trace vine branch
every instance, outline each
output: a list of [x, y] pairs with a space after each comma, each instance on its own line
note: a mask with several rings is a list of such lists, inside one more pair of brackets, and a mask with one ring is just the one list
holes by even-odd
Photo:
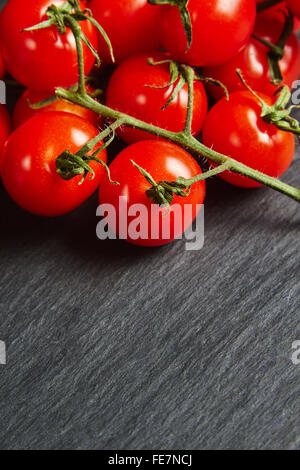
[[71, 91], [59, 87], [56, 91], [57, 96], [79, 105], [87, 108], [113, 121], [121, 120], [122, 124], [131, 127], [137, 128], [171, 141], [186, 149], [196, 153], [210, 160], [219, 165], [226, 163], [228, 164], [228, 170], [241, 174], [284, 194], [300, 203], [300, 189], [291, 186], [275, 178], [269, 176], [263, 173], [253, 169], [227, 156], [217, 152], [207, 147], [192, 136], [187, 134], [183, 131], [179, 133], [166, 130], [140, 120], [121, 112], [112, 109], [98, 102], [88, 95], [83, 97]]
[[[195, 76], [194, 70], [190, 67], [185, 65], [182, 66], [188, 86], [189, 95], [187, 115], [184, 129], [178, 133], [166, 130], [110, 108], [100, 103], [86, 93], [83, 52], [83, 42], [85, 42], [80, 26], [68, 10], [63, 16], [75, 37], [78, 55], [78, 69], [79, 75], [78, 90], [73, 90], [60, 88], [56, 88], [56, 96], [91, 110], [110, 120], [113, 124], [79, 151], [75, 156], [69, 155], [67, 151], [57, 159], [60, 167], [60, 174], [65, 173], [65, 178], [72, 177], [72, 170], [77, 174], [93, 174], [88, 164], [93, 159], [99, 161], [96, 157], [97, 151], [90, 157], [86, 156], [87, 151], [91, 151], [94, 145], [121, 125], [137, 128], [166, 139], [186, 149], [196, 153], [220, 166], [200, 177], [205, 179], [210, 176], [228, 170], [245, 176], [270, 187], [300, 202], [300, 190], [245, 165], [204, 145], [191, 135], [191, 128], [193, 111], [194, 87], [193, 83]], [[68, 8], [75, 8], [72, 2], [68, 0], [67, 4]], [[76, 11], [76, 15], [82, 20], [81, 12]], [[103, 145], [104, 149], [110, 143], [111, 139]], [[82, 162], [81, 168], [78, 162]]]

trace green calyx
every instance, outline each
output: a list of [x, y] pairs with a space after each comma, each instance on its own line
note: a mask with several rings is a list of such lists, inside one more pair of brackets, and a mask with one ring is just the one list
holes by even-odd
[[69, 180], [77, 176], [82, 175], [82, 178], [78, 185], [81, 185], [89, 174], [91, 180], [95, 178], [95, 173], [89, 164], [91, 161], [95, 161], [101, 164], [106, 170], [109, 180], [113, 184], [120, 184], [111, 180], [109, 167], [100, 159], [96, 156], [111, 144], [115, 136], [114, 130], [107, 141], [102, 144], [92, 155], [87, 155], [103, 137], [104, 133], [108, 134], [108, 130], [111, 134], [111, 129], [109, 128], [99, 135], [79, 150], [76, 154], [72, 154], [69, 150], [65, 150], [62, 154], [57, 157], [56, 162], [56, 172], [65, 180]]
[[300, 129], [299, 122], [294, 118], [290, 116], [293, 109], [298, 108], [298, 106], [291, 106], [287, 107], [291, 97], [290, 88], [286, 85], [284, 85], [279, 93], [278, 98], [276, 102], [273, 106], [269, 106], [261, 99], [262, 109], [262, 113], [261, 115], [262, 119], [271, 124], [274, 124], [278, 128], [284, 131], [290, 132], [296, 135], [300, 140]]
[[292, 110], [300, 106], [291, 106], [287, 107], [291, 97], [291, 93], [289, 88], [287, 85], [283, 85], [277, 93], [278, 94], [278, 98], [274, 105], [270, 106], [248, 85], [242, 75], [241, 71], [237, 70], [236, 72], [244, 85], [257, 99], [261, 103], [262, 109], [261, 118], [269, 124], [275, 125], [278, 129], [295, 134], [299, 139], [300, 135], [300, 129], [299, 122], [294, 118], [290, 116]]
[[83, 158], [75, 154], [72, 154], [69, 150], [65, 150], [56, 160], [56, 170], [59, 175], [65, 180], [69, 180], [76, 176], [83, 175], [85, 176], [81, 182], [81, 184], [89, 172], [91, 175], [91, 179], [95, 178], [95, 174], [91, 167], [88, 165], [89, 159], [87, 158]]
[[174, 182], [160, 181], [157, 183], [147, 171], [131, 160], [131, 162], [140, 172], [144, 176], [151, 186], [150, 188], [146, 190], [146, 194], [149, 200], [150, 200], [161, 207], [170, 206], [173, 200], [175, 195], [184, 197], [188, 196], [190, 192], [190, 188], [185, 191], [183, 190], [187, 187], [181, 182]]
[[131, 162], [140, 172], [144, 176], [151, 186], [146, 192], [148, 199], [161, 207], [170, 206], [173, 201], [174, 196], [185, 197], [189, 196], [193, 184], [197, 182], [203, 181], [211, 177], [230, 169], [231, 163], [229, 160], [213, 169], [200, 174], [192, 178], [188, 179], [179, 176], [176, 181], [159, 181], [158, 184], [146, 170], [142, 168], [131, 159]]
[[162, 65], [166, 64], [169, 66], [170, 76], [170, 80], [165, 86], [159, 87], [152, 85], [144, 85], [147, 87], [157, 89], [164, 89], [168, 88], [173, 85], [177, 82], [171, 95], [164, 106], [160, 109], [162, 110], [166, 109], [169, 105], [176, 97], [187, 82], [188, 80], [184, 66], [182, 66], [176, 62], [170, 59], [168, 59], [156, 62], [150, 57], [148, 60], [149, 65], [154, 66]]
[[212, 78], [201, 76], [195, 73], [194, 69], [192, 67], [182, 64], [178, 63], [171, 59], [167, 59], [160, 61], [154, 61], [151, 57], [148, 60], [149, 65], [154, 66], [162, 65], [166, 64], [169, 66], [170, 78], [169, 82], [165, 86], [159, 87], [152, 85], [144, 85], [147, 87], [157, 89], [164, 89], [168, 88], [176, 83], [171, 95], [164, 106], [160, 109], [162, 110], [166, 109], [170, 104], [177, 96], [183, 87], [191, 81], [202, 81], [207, 83], [211, 83], [222, 88], [228, 100], [229, 95], [228, 91], [225, 85], [221, 82]]
[[59, 7], [54, 5], [50, 5], [46, 13], [48, 19], [36, 25], [24, 29], [21, 31], [34, 31], [48, 28], [52, 26], [55, 26], [60, 34], [62, 35], [66, 34], [66, 27], [69, 27], [72, 31], [75, 37], [80, 38], [93, 54], [99, 66], [100, 63], [100, 58], [97, 52], [82, 31], [79, 25], [80, 21], [89, 21], [96, 27], [103, 37], [110, 51], [111, 57], [114, 63], [114, 58], [112, 46], [110, 41], [105, 31], [93, 17], [91, 11], [88, 9], [80, 10], [79, 0], [67, 0], [64, 4]]
[[190, 47], [192, 43], [192, 28], [190, 15], [187, 7], [188, 3], [189, 0], [148, 0], [148, 3], [152, 5], [166, 5], [175, 6], [178, 8], [186, 36], [187, 40], [187, 47], [186, 52]]

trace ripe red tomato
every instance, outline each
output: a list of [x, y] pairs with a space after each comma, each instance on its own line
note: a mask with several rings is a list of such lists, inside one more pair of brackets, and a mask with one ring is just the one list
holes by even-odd
[[[131, 243], [143, 246], [157, 246], [166, 244], [178, 237], [189, 227], [199, 211], [205, 195], [205, 185], [204, 181], [199, 182], [192, 185], [190, 194], [186, 197], [175, 196], [170, 208], [160, 209], [158, 205], [150, 201], [145, 192], [151, 185], [140, 172], [130, 161], [131, 159], [140, 166], [150, 173], [156, 182], [163, 180], [168, 181], [174, 181], [180, 176], [187, 178], [193, 177], [201, 173], [201, 169], [192, 157], [185, 151], [172, 143], [164, 141], [155, 141], [150, 140], [136, 143], [128, 147], [119, 154], [110, 166], [111, 177], [119, 182], [119, 186], [107, 184], [106, 179], [102, 180], [99, 191], [99, 198], [100, 204], [109, 204], [114, 207], [117, 215], [116, 226], [109, 224], [111, 230], [120, 235], [121, 226], [125, 224], [125, 232], [122, 237]], [[130, 225], [139, 214], [134, 215], [129, 211], [134, 209], [133, 204], [143, 204], [140, 223], [140, 233], [144, 233], [147, 238], [133, 239], [130, 232]], [[165, 213], [160, 215], [157, 240], [151, 231], [155, 224], [154, 220], [159, 211]], [[127, 198], [128, 213], [119, 203], [122, 196]], [[187, 215], [181, 220], [175, 217], [177, 207]], [[169, 235], [163, 230], [163, 222], [171, 229]], [[189, 205], [190, 212], [185, 205]]]
[[287, 6], [289, 7], [293, 14], [299, 18], [300, 18], [300, 5], [299, 0], [286, 0]]
[[[268, 8], [260, 13], [259, 12], [259, 17], [267, 18], [271, 18], [284, 22], [284, 15], [287, 11], [287, 6], [286, 2], [282, 2], [276, 4], [269, 8]], [[300, 26], [300, 22], [298, 18], [294, 18], [294, 30], [295, 32], [299, 31]], [[266, 0], [256, 0], [256, 3], [261, 3], [265, 1]]]
[[[272, 177], [278, 177], [284, 173], [290, 165], [294, 156], [295, 146], [294, 136], [290, 133], [279, 130], [275, 125], [268, 124], [260, 117], [262, 109], [258, 99], [248, 91], [238, 91], [231, 94], [228, 102], [225, 97], [216, 103], [208, 114], [203, 130], [203, 143], [214, 150], [224, 154]], [[226, 181], [234, 185], [251, 188], [262, 185], [242, 175], [227, 171], [218, 175]], [[261, 98], [270, 106], [275, 100], [260, 93]]]
[[174, 6], [169, 6], [163, 5], [161, 8], [159, 32], [162, 45], [172, 56], [176, 60], [182, 63], [186, 63], [196, 66], [215, 65], [223, 63], [229, 60], [238, 53], [247, 42], [253, 29], [256, 13], [256, 5], [254, 0], [212, 0], [208, 1], [198, 0], [189, 0], [187, 7], [190, 14], [193, 35], [191, 47], [187, 50], [187, 41], [185, 33], [178, 8]]
[[[268, 60], [268, 55], [269, 49], [253, 37], [246, 46], [236, 57], [224, 64], [214, 67], [208, 67], [203, 69], [203, 74], [221, 81], [228, 89], [230, 93], [244, 88], [244, 86], [236, 73], [236, 69], [240, 69], [249, 85], [254, 89], [268, 95], [273, 95], [278, 87], [271, 83], [271, 79]], [[286, 44], [284, 51], [284, 56], [280, 62], [280, 66], [284, 81], [290, 88], [294, 81], [298, 79], [300, 68], [300, 44], [295, 34], [292, 34]], [[284, 24], [270, 17], [262, 17], [259, 15], [255, 26], [254, 33], [258, 36], [275, 44], [278, 40], [281, 34]], [[208, 88], [210, 92], [215, 99], [221, 99], [224, 95], [223, 91], [218, 86], [209, 85]]]
[[[282, 2], [264, 10], [264, 11], [259, 14], [259, 17], [267, 17], [276, 19], [280, 21], [284, 22], [284, 12], [287, 12], [287, 5], [286, 1], [282, 1]], [[298, 18], [294, 18], [294, 31], [297, 32], [300, 28], [300, 21]], [[261, 3], [265, 1], [266, 0], [256, 0], [257, 3]]]
[[[45, 216], [57, 216], [68, 212], [76, 208], [82, 203], [96, 190], [105, 171], [102, 165], [91, 161], [90, 166], [95, 170], [95, 177], [92, 181], [88, 175], [80, 186], [81, 175], [67, 181], [63, 180], [56, 171], [56, 158], [66, 149], [73, 153], [77, 152], [80, 148], [97, 135], [96, 128], [81, 118], [70, 113], [52, 112], [39, 114], [27, 121], [13, 132], [6, 142], [4, 149], [1, 174], [4, 186], [15, 202], [28, 211], [35, 214]], [[99, 158], [106, 162], [106, 151], [102, 151]]]
[[11, 131], [12, 125], [10, 116], [5, 106], [6, 105], [0, 104], [0, 167], [1, 169], [2, 155], [3, 151], [3, 147]]
[[5, 73], [5, 66], [2, 55], [0, 52], [0, 79], [2, 79], [4, 77]]
[[[17, 0], [10, 0], [5, 6], [0, 15], [0, 41], [4, 59], [8, 72], [18, 81], [29, 88], [37, 90], [51, 90], [57, 86], [69, 86], [75, 83], [78, 79], [76, 46], [72, 31], [68, 29], [66, 35], [60, 35], [55, 27], [34, 31], [21, 33], [22, 29], [30, 27], [46, 19], [45, 11], [52, 4], [59, 6], [63, 4], [65, 0]], [[81, 21], [80, 25], [83, 32], [93, 46], [97, 48], [97, 36], [95, 27], [88, 21]], [[84, 52], [85, 72], [89, 73], [95, 63], [94, 56], [84, 44]]]
[[[57, 99], [45, 107], [38, 109], [32, 109], [29, 104], [35, 104], [47, 98], [53, 94], [50, 92], [40, 92], [27, 89], [24, 92], [17, 102], [13, 114], [13, 124], [15, 129], [32, 117], [38, 114], [51, 111], [58, 111], [71, 113], [81, 117], [95, 126], [101, 128], [103, 125], [103, 118], [99, 115], [85, 108], [62, 99]], [[92, 92], [92, 88], [88, 89]]]
[[[143, 53], [131, 57], [122, 62], [114, 72], [109, 82], [106, 95], [106, 104], [110, 107], [174, 132], [183, 130], [187, 111], [188, 97], [188, 89], [186, 84], [166, 109], [160, 109], [165, 105], [175, 89], [177, 82], [169, 87], [170, 79], [169, 64], [155, 65], [148, 65], [148, 57], [152, 58], [156, 62], [167, 58], [163, 53]], [[207, 111], [207, 96], [203, 85], [198, 81], [194, 81], [194, 111], [192, 125], [192, 131], [194, 135], [198, 134], [202, 128]], [[142, 131], [124, 126], [116, 131], [125, 142], [131, 143], [156, 137]], [[148, 85], [158, 87], [166, 87], [162, 89], [149, 87]]]
[[[149, 5], [146, 0], [92, 0], [88, 6], [92, 11], [93, 15], [106, 32], [112, 44], [115, 58], [117, 63], [133, 54], [146, 50], [158, 48], [157, 20], [160, 7]], [[99, 43], [99, 53], [102, 60], [106, 63], [111, 63], [111, 58], [106, 44], [101, 35], [98, 35]]]

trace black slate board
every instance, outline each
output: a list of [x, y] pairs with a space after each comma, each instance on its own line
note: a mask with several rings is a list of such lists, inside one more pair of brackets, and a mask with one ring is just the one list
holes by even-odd
[[[202, 251], [186, 252], [183, 240], [159, 249], [140, 249], [118, 241], [99, 242], [95, 236], [97, 198], [93, 198], [72, 214], [56, 219], [43, 219], [29, 215], [14, 205], [0, 186], [1, 223], [0, 238], [1, 273], [0, 286], [0, 339], [7, 344], [7, 365], [0, 365], [0, 449], [11, 449], [300, 449], [300, 368], [291, 361], [293, 341], [300, 340], [299, 228], [300, 214], [297, 203], [268, 189], [250, 191], [238, 189], [215, 180], [209, 182], [205, 210], [205, 243]], [[300, 152], [284, 178], [290, 184], [299, 185]]]

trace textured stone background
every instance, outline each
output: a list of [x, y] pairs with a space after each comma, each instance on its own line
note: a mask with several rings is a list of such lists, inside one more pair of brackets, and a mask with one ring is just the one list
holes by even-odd
[[[209, 181], [205, 210], [205, 246], [200, 252], [186, 252], [182, 240], [161, 249], [138, 249], [121, 242], [101, 242], [96, 239], [95, 197], [73, 213], [62, 218], [47, 220], [28, 215], [13, 204], [0, 186], [1, 223], [0, 337], [7, 345], [7, 366], [0, 366], [0, 449], [253, 449], [300, 449], [300, 368], [291, 363], [292, 342], [300, 339], [299, 229], [300, 213], [296, 203], [268, 189], [250, 191], [237, 189], [218, 181]], [[284, 178], [289, 183], [299, 186], [300, 152]]]

